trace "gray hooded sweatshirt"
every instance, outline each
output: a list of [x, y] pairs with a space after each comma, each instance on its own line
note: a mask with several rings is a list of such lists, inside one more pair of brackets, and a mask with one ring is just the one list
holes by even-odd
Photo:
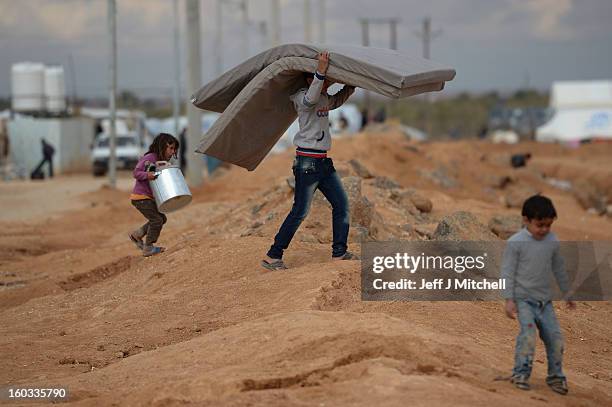
[[341, 106], [350, 96], [355, 91], [355, 87], [345, 85], [342, 90], [333, 95], [321, 94], [325, 77], [317, 72], [309, 88], [302, 88], [290, 97], [298, 114], [299, 130], [294, 137], [293, 144], [298, 147], [328, 151], [331, 147], [331, 137], [329, 133], [329, 123], [328, 112]]

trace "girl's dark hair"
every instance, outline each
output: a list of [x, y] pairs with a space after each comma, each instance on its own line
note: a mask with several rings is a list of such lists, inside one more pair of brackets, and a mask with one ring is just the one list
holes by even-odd
[[541, 195], [534, 195], [526, 200], [523, 205], [522, 212], [522, 216], [525, 216], [528, 220], [537, 219], [535, 220], [548, 219], [555, 219], [557, 215], [556, 211], [552, 202], [549, 198]]
[[[158, 159], [163, 159], [165, 150], [167, 145], [174, 144], [176, 145], [176, 151], [178, 152], [180, 145], [180, 141], [170, 134], [166, 133], [159, 133], [154, 139], [150, 146], [149, 145], [148, 153], [155, 153]], [[176, 152], [174, 156], [176, 159]]]

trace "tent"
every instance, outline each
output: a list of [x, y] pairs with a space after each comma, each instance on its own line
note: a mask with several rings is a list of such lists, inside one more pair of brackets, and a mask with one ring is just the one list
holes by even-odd
[[567, 143], [578, 142], [585, 140], [606, 139], [612, 140], [612, 109], [569, 109], [557, 112], [550, 121], [543, 126], [537, 129], [536, 140], [543, 142], [563, 142]]
[[324, 48], [330, 52], [330, 64], [327, 75], [333, 81], [369, 90], [388, 97], [397, 98], [406, 97], [426, 92], [442, 90], [446, 81], [452, 80], [456, 74], [453, 69], [425, 59], [408, 57], [392, 50], [368, 47], [346, 46], [319, 46], [300, 44], [288, 44], [273, 48], [257, 55], [228, 71], [199, 90], [192, 97], [192, 103], [199, 108], [222, 113], [200, 142], [197, 151], [243, 167], [249, 170], [254, 170], [298, 115], [288, 97], [306, 84], [302, 72], [314, 72], [317, 65], [317, 56]]
[[551, 105], [556, 111], [549, 122], [538, 128], [536, 132], [536, 140], [543, 142], [553, 142], [576, 143], [586, 140], [603, 139], [612, 139], [612, 81], [571, 81], [567, 82], [557, 82], [553, 84], [551, 99]]

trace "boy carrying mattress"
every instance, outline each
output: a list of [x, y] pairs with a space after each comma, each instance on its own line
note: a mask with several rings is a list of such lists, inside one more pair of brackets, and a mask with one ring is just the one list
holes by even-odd
[[331, 147], [328, 112], [341, 106], [356, 89], [352, 86], [346, 86], [333, 96], [327, 95], [327, 89], [331, 82], [325, 77], [329, 63], [329, 54], [326, 50], [318, 55], [318, 66], [315, 74], [305, 73], [308, 88], [303, 88], [292, 95], [291, 99], [298, 114], [299, 130], [292, 141], [296, 147], [296, 156], [292, 168], [295, 178], [294, 202], [290, 212], [281, 226], [266, 257], [262, 262], [262, 266], [270, 270], [287, 269], [282, 259], [283, 252], [289, 245], [295, 233], [307, 215], [316, 189], [320, 190], [332, 206], [333, 237], [332, 252], [332, 260], [358, 260], [357, 256], [347, 250], [347, 242], [349, 230], [349, 208], [348, 199], [339, 176], [336, 172], [331, 158], [327, 158], [327, 152]]

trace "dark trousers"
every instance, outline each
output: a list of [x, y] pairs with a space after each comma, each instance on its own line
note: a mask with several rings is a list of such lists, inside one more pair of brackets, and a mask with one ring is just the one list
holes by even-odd
[[295, 233], [308, 213], [315, 191], [320, 190], [332, 206], [333, 235], [332, 256], [337, 257], [343, 256], [347, 250], [347, 242], [349, 230], [349, 202], [341, 181], [330, 158], [314, 158], [302, 156], [296, 156], [293, 167], [293, 171], [295, 178], [295, 191], [293, 207], [281, 226], [267, 255], [272, 258], [278, 259], [282, 258], [283, 252], [289, 245]]
[[51, 179], [54, 175], [53, 170], [53, 165], [52, 158], [48, 157], [43, 157], [43, 158], [36, 168], [32, 171], [32, 174], [38, 173], [38, 172], [42, 171], [42, 167], [46, 164], [48, 164], [48, 174]]
[[157, 242], [163, 226], [167, 222], [167, 217], [162, 213], [158, 211], [155, 201], [151, 199], [145, 199], [141, 200], [132, 200], [131, 202], [134, 207], [144, 215], [148, 222], [142, 226], [135, 232], [132, 234], [137, 238], [142, 238], [146, 236], [145, 244], [149, 246]]

